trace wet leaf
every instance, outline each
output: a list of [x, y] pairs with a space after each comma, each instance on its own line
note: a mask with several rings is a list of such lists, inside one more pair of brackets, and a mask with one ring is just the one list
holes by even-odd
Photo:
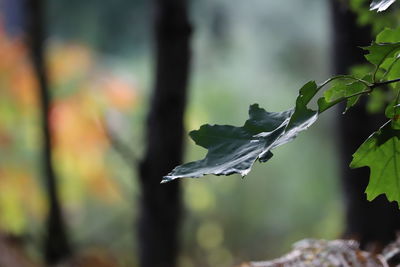
[[370, 10], [377, 10], [379, 12], [384, 11], [392, 5], [396, 0], [373, 0], [370, 5]]
[[203, 125], [199, 130], [190, 132], [190, 135], [196, 144], [208, 149], [208, 153], [204, 159], [198, 161], [187, 163], [177, 167], [170, 173], [164, 177], [163, 182], [167, 182], [177, 178], [190, 177], [200, 177], [208, 174], [221, 175], [227, 175], [238, 173], [243, 176], [247, 175], [253, 164], [258, 159], [261, 163], [269, 160], [272, 156], [271, 150], [294, 139], [300, 132], [306, 129], [316, 121], [318, 115], [317, 111], [309, 110], [307, 106], [311, 99], [317, 92], [318, 88], [315, 82], [309, 82], [301, 88], [297, 99], [295, 108], [284, 112], [268, 112], [261, 108], [256, 104], [250, 106], [249, 114], [249, 118], [242, 127], [238, 127], [226, 125]]

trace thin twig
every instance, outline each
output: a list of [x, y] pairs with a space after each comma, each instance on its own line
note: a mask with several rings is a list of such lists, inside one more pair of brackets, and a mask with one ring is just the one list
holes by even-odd
[[104, 131], [109, 142], [112, 147], [120, 156], [127, 164], [129, 167], [134, 168], [139, 164], [139, 160], [136, 155], [131, 148], [114, 133], [112, 131], [109, 127], [107, 127], [106, 123], [102, 123]]
[[374, 88], [380, 86], [389, 84], [393, 83], [398, 82], [400, 81], [400, 78], [398, 78], [396, 79], [390, 80], [382, 82], [376, 82], [372, 84], [371, 88]]
[[318, 87], [317, 91], [318, 91], [326, 85], [331, 82], [338, 79], [348, 79], [356, 81], [361, 83], [368, 87], [372, 86], [372, 84], [364, 80], [354, 77], [350, 75], [339, 75], [334, 77], [333, 77], [325, 81], [321, 84]]

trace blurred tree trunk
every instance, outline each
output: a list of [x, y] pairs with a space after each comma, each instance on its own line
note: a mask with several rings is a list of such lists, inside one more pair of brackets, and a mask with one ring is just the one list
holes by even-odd
[[181, 218], [181, 192], [179, 183], [175, 181], [167, 184], [160, 184], [162, 177], [181, 163], [183, 150], [183, 118], [186, 101], [186, 93], [189, 74], [190, 56], [190, 40], [191, 28], [188, 18], [186, 0], [154, 0], [155, 38], [155, 82], [147, 123], [146, 148], [144, 158], [140, 164], [140, 182], [142, 191], [141, 210], [139, 221], [139, 233], [140, 265], [144, 267], [171, 267], [176, 265], [176, 258], [178, 251], [178, 235]]
[[45, 182], [47, 197], [49, 204], [49, 211], [47, 219], [46, 232], [46, 236], [44, 241], [45, 259], [48, 264], [54, 264], [69, 256], [71, 252], [71, 248], [67, 236], [62, 216], [61, 206], [58, 195], [57, 185], [57, 181], [52, 162], [52, 138], [49, 123], [50, 95], [48, 81], [46, 71], [44, 42], [45, 38], [44, 27], [44, 1], [40, 0], [27, 0], [28, 26], [28, 36], [31, 55], [33, 66], [38, 82], [38, 87], [39, 91], [41, 115], [43, 139], [43, 149], [42, 153], [43, 167], [43, 173]]
[[[353, 154], [362, 143], [372, 132], [377, 130], [385, 121], [384, 116], [371, 115], [366, 112], [365, 101], [361, 101], [364, 102], [352, 109], [344, 116], [340, 115], [338, 126], [339, 128], [342, 183], [345, 197], [346, 219], [346, 227], [344, 236], [354, 238], [360, 241], [362, 248], [379, 250], [383, 246], [395, 238], [396, 231], [400, 230], [400, 211], [394, 203], [389, 203], [384, 196], [380, 196], [372, 202], [366, 201], [366, 196], [364, 192], [368, 182], [369, 176], [369, 168], [364, 168], [352, 170], [349, 167]], [[361, 28], [356, 23], [356, 16], [348, 10], [345, 1], [331, 0], [331, 6], [333, 22], [333, 61], [335, 74], [343, 74], [348, 73], [350, 67], [356, 64], [365, 62], [362, 51], [359, 46], [369, 45], [372, 39], [369, 28]]]

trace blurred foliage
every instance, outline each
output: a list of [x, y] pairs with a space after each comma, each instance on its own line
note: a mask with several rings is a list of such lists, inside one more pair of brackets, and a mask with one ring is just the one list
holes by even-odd
[[[49, 2], [48, 15], [49, 36], [47, 57], [54, 100], [51, 115], [55, 152], [54, 158], [60, 179], [63, 204], [74, 243], [80, 249], [101, 247], [109, 249], [116, 255], [121, 266], [135, 266], [134, 220], [136, 215], [136, 199], [139, 193], [135, 181], [135, 173], [110, 146], [104, 131], [104, 125], [129, 145], [139, 158], [144, 137], [142, 131], [152, 77], [151, 36], [151, 16], [149, 1], [140, 0], [96, 1], [58, 0]], [[184, 181], [185, 221], [182, 232], [183, 241], [180, 262], [182, 267], [201, 266], [228, 266], [247, 259], [257, 260], [274, 257], [286, 251], [294, 241], [307, 237], [334, 239], [341, 230], [341, 204], [338, 188], [335, 148], [335, 143], [325, 141], [335, 139], [331, 114], [323, 115], [322, 121], [288, 148], [282, 147], [277, 154], [281, 160], [272, 162], [267, 169], [255, 164], [253, 172], [244, 180], [237, 177]], [[269, 110], [285, 110], [290, 106], [299, 85], [312, 78], [322, 80], [328, 76], [329, 24], [327, 2], [318, 0], [294, 0], [286, 2], [205, 0], [192, 2], [192, 15], [195, 31], [193, 42], [193, 72], [186, 121], [186, 129], [194, 129], [207, 122], [239, 125], [246, 118], [248, 105], [258, 102]], [[40, 137], [35, 82], [22, 40], [17, 37], [10, 39], [2, 31], [0, 73], [0, 174], [0, 221], [3, 231], [31, 234], [37, 246], [46, 209], [39, 166]], [[187, 139], [187, 161], [200, 158], [205, 151], [196, 147]], [[315, 168], [305, 168], [310, 161], [315, 162]]]
[[[91, 197], [99, 206], [108, 205], [118, 206], [125, 201], [123, 186], [114, 178], [113, 168], [107, 164], [110, 147], [104, 127], [108, 127], [106, 116], [106, 112], [126, 113], [135, 109], [140, 98], [136, 84], [133, 80], [114, 73], [96, 62], [95, 56], [88, 47], [77, 44], [52, 43], [48, 49], [48, 60], [49, 74], [53, 97], [50, 121], [53, 134], [54, 160], [61, 185], [61, 196], [68, 215], [68, 221], [78, 221], [85, 217], [87, 212], [81, 205]], [[3, 231], [15, 234], [24, 234], [36, 230], [45, 218], [46, 210], [45, 200], [43, 194], [39, 155], [41, 140], [41, 134], [38, 125], [38, 101], [36, 93], [36, 81], [31, 68], [27, 50], [21, 39], [16, 38], [12, 39], [8, 38], [1, 27], [0, 36], [0, 51], [2, 60], [0, 68], [0, 107], [2, 111], [0, 115], [1, 134], [0, 197], [0, 222]]]
[[48, 1], [48, 21], [52, 21], [48, 25], [50, 34], [54, 34], [61, 36], [65, 39], [75, 39], [85, 43], [99, 51], [106, 53], [118, 54], [145, 49], [151, 34], [150, 19], [151, 15], [150, 10], [150, 2], [145, 0], [138, 0], [130, 1], [122, 0], [104, 1], [100, 4], [95, 0], [88, 0], [84, 1], [76, 0], [63, 0], [59, 1]]
[[[357, 14], [358, 22], [361, 26], [371, 27], [373, 36], [379, 36], [380, 32], [384, 31], [384, 29], [395, 28], [399, 25], [400, 21], [399, 17], [400, 11], [398, 4], [394, 4], [389, 7], [387, 11], [383, 12], [370, 12], [370, 5], [371, 1], [367, 0], [350, 0], [350, 6], [353, 11]], [[390, 94], [386, 94], [379, 90], [375, 90], [368, 99], [367, 106], [368, 111], [372, 113], [380, 113], [384, 112], [385, 105], [389, 103], [390, 99], [392, 98]], [[363, 65], [356, 66], [352, 68], [351, 73], [361, 78], [360, 74], [366, 73], [372, 71], [372, 67], [365, 64], [361, 64]], [[381, 78], [384, 73], [379, 70], [377, 74], [377, 77]], [[389, 88], [393, 89], [394, 85], [390, 85]], [[375, 38], [371, 37], [371, 41]]]
[[1, 55], [0, 76], [0, 83], [2, 88], [0, 92], [0, 127], [1, 131], [0, 136], [1, 153], [0, 168], [1, 177], [0, 182], [0, 212], [1, 216], [0, 223], [3, 229], [15, 234], [19, 234], [23, 232], [29, 221], [25, 214], [25, 210], [29, 211], [29, 216], [39, 219], [43, 217], [44, 211], [44, 205], [39, 182], [34, 179], [37, 174], [36, 165], [37, 165], [35, 148], [37, 141], [38, 132], [34, 126], [37, 121], [37, 112], [36, 108], [37, 102], [35, 91], [36, 82], [34, 78], [27, 57], [27, 51], [20, 39], [11, 40], [6, 37], [4, 30], [0, 26], [0, 51]]
[[376, 35], [386, 27], [394, 27], [398, 25], [400, 21], [399, 14], [399, 10], [397, 5], [393, 5], [389, 8], [387, 12], [370, 12], [370, 6], [371, 0], [350, 0], [350, 5], [352, 9], [357, 15], [358, 23], [363, 26], [370, 25], [372, 29], [372, 34]]

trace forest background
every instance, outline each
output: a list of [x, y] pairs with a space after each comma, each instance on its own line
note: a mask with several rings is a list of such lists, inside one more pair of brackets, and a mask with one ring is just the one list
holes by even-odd
[[[70, 241], [76, 251], [83, 251], [95, 257], [104, 257], [104, 252], [120, 266], [138, 266], [138, 255], [136, 228], [141, 194], [137, 170], [128, 162], [143, 156], [146, 137], [145, 125], [154, 77], [154, 44], [152, 22], [152, 4], [144, 0], [93, 1], [59, 0], [47, 2], [45, 7], [46, 55], [52, 100], [49, 119], [53, 140], [53, 161], [59, 184], [59, 195]], [[276, 257], [287, 251], [293, 242], [307, 237], [333, 239], [339, 237], [344, 228], [344, 206], [340, 189], [336, 126], [337, 113], [325, 114], [318, 123], [296, 142], [278, 150], [279, 159], [272, 160], [267, 167], [256, 164], [254, 171], [244, 179], [237, 177], [207, 177], [201, 180], [182, 180], [184, 213], [181, 235], [182, 243], [178, 258], [179, 266], [227, 266], [247, 260], [259, 260]], [[205, 0], [190, 2], [189, 14], [194, 30], [192, 36], [192, 62], [186, 113], [184, 118], [186, 130], [195, 129], [206, 122], [239, 125], [246, 119], [248, 105], [258, 103], [269, 110], [285, 110], [290, 107], [300, 85], [309, 80], [325, 80], [331, 73], [332, 26], [329, 1], [315, 0], [288, 0], [280, 3], [260, 0], [242, 1]], [[23, 237], [29, 256], [40, 261], [47, 209], [41, 166], [41, 148], [40, 109], [36, 78], [29, 59], [29, 48], [25, 41], [27, 20], [19, 5], [24, 1], [2, 0], [0, 32], [0, 227], [4, 234]], [[204, 150], [197, 148], [189, 139], [185, 139], [185, 161], [195, 160], [204, 155]], [[110, 135], [123, 143], [135, 156], [121, 155]]]

